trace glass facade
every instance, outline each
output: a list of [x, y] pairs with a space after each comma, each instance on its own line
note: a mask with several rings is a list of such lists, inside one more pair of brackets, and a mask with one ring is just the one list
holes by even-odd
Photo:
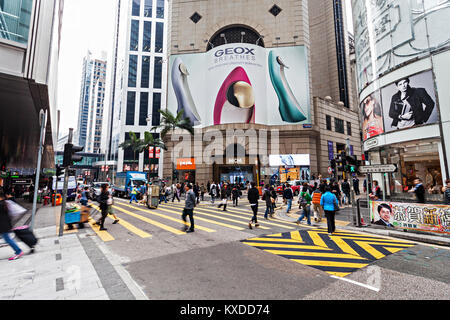
[[146, 52], [150, 52], [151, 50], [151, 22], [147, 21], [144, 21], [143, 38], [143, 46], [142, 51]]
[[144, 7], [144, 17], [152, 17], [152, 4], [153, 0], [145, 0]]
[[135, 109], [136, 96], [136, 92], [128, 92], [127, 101], [126, 120], [126, 125], [134, 125]]
[[155, 48], [155, 52], [158, 53], [162, 53], [164, 48], [163, 47], [163, 40], [164, 24], [159, 22], [157, 22], [156, 25], [156, 31]]
[[142, 126], [146, 126], [147, 124], [148, 109], [148, 105], [149, 101], [148, 102], [149, 94], [146, 92], [142, 92], [140, 95], [140, 102], [139, 121], [139, 125]]
[[153, 93], [153, 97], [152, 116], [152, 126], [156, 126], [160, 125], [160, 114], [159, 110], [161, 109], [161, 93]]
[[150, 57], [148, 56], [144, 56], [142, 57], [141, 76], [141, 87], [144, 88], [149, 88], [149, 84], [150, 68]]
[[138, 56], [136, 55], [130, 55], [129, 64], [128, 84], [129, 87], [136, 87], [137, 77], [137, 62]]
[[132, 20], [131, 22], [131, 26], [130, 45], [130, 50], [133, 51], [138, 51], [139, 35], [139, 21], [137, 20]]
[[132, 7], [132, 16], [139, 16], [140, 14], [140, 0], [133, 0]]
[[155, 57], [154, 66], [154, 83], [153, 88], [157, 89], [161, 89], [162, 87], [162, 57]]
[[157, 0], [156, 17], [157, 18], [164, 18], [164, 0]]
[[24, 0], [20, 1], [16, 0], [0, 0], [0, 38], [1, 38], [17, 42], [23, 44], [27, 44], [30, 24], [33, 1], [31, 0]]

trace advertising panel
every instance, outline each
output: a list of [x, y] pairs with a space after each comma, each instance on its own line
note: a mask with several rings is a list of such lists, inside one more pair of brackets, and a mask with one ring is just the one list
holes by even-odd
[[357, 72], [359, 81], [358, 85], [361, 92], [367, 85], [377, 79], [379, 75], [387, 72], [401, 64], [426, 55], [431, 51], [438, 50], [450, 44], [450, 25], [447, 20], [450, 15], [450, 0], [430, 0], [422, 1], [400, 0], [390, 0], [368, 1], [352, 0], [355, 31], [355, 47], [357, 59]]
[[234, 43], [220, 46], [204, 53], [179, 55], [171, 55], [169, 63], [168, 109], [173, 113], [183, 112], [185, 117], [190, 119], [198, 127], [205, 127], [223, 124], [246, 123], [253, 123], [266, 125], [311, 124], [308, 70], [306, 50], [304, 46], [300, 46], [266, 49], [255, 45]]
[[370, 201], [370, 205], [371, 223], [375, 225], [386, 226], [395, 229], [405, 229], [438, 233], [450, 234], [450, 206], [446, 205], [423, 204], [411, 203], [383, 202], [381, 201]]
[[419, 125], [436, 123], [438, 120], [438, 111], [436, 105], [436, 98], [433, 77], [431, 71], [427, 71], [413, 76], [403, 78], [392, 84], [381, 89], [382, 97], [384, 121], [385, 133], [401, 129], [410, 128]]
[[310, 155], [308, 154], [298, 154], [296, 155], [270, 155], [269, 158], [269, 164], [271, 167], [282, 166], [286, 167], [299, 166], [310, 166]]
[[384, 133], [383, 118], [381, 103], [380, 91], [376, 91], [365, 98], [361, 104], [360, 108], [362, 117], [363, 140], [366, 141], [366, 140], [381, 134]]

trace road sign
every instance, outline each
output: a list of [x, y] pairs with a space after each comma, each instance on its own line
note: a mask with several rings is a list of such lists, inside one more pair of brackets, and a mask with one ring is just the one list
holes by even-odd
[[333, 169], [330, 167], [328, 167], [328, 173], [331, 174], [333, 173]]
[[397, 171], [397, 166], [394, 164], [390, 164], [384, 165], [378, 164], [380, 165], [362, 166], [359, 169], [360, 174], [361, 173], [392, 173]]

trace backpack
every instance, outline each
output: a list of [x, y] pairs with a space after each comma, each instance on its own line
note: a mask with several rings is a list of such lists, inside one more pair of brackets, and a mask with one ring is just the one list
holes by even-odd
[[302, 197], [302, 194], [304, 192], [300, 193], [298, 202], [299, 204], [299, 209], [303, 208], [308, 204], [306, 199], [303, 195]]

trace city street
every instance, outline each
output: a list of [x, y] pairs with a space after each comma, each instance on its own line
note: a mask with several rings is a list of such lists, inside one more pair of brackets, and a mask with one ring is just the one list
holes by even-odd
[[116, 198], [114, 209], [121, 221], [114, 226], [110, 218], [105, 225], [108, 231], [97, 231], [97, 227], [91, 226], [103, 242], [114, 254], [120, 256], [123, 265], [148, 298], [152, 300], [180, 299], [185, 300], [243, 300], [360, 299], [450, 299], [450, 276], [447, 269], [450, 262], [450, 252], [447, 248], [382, 237], [371, 234], [345, 231], [345, 226], [348, 222], [337, 219], [338, 231], [331, 237], [327, 235], [324, 223], [309, 227], [305, 222], [299, 227], [294, 223], [277, 219], [263, 220], [264, 206], [259, 208], [260, 228], [249, 230], [248, 225], [251, 215], [247, 201], [243, 200], [238, 207], [227, 206], [227, 213], [208, 202], [201, 203], [195, 210], [196, 233], [187, 234], [182, 231], [181, 213], [183, 204], [176, 201], [160, 205], [157, 210], [150, 210], [143, 206]]

